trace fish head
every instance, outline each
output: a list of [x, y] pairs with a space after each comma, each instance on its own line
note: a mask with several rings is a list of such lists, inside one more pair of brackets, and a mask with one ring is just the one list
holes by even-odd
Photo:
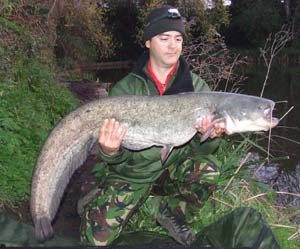
[[271, 100], [264, 98], [257, 97], [245, 95], [234, 96], [229, 98], [224, 102], [218, 106], [217, 113], [225, 119], [224, 127], [227, 134], [256, 131], [266, 131], [272, 128], [278, 124], [278, 119], [273, 117], [272, 114], [274, 109], [275, 103]]

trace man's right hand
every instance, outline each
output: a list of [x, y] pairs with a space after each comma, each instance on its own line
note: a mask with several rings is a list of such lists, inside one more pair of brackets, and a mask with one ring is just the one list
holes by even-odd
[[112, 156], [118, 153], [119, 150], [124, 137], [127, 131], [123, 128], [121, 128], [119, 122], [114, 119], [105, 119], [102, 123], [99, 132], [99, 137], [98, 141], [101, 148], [103, 152], [107, 155]]

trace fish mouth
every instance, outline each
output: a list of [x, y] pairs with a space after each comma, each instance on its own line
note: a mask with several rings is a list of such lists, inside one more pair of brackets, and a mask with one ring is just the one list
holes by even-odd
[[270, 127], [268, 128], [272, 128], [274, 127], [279, 123], [279, 119], [272, 116], [273, 111], [274, 107], [275, 106], [273, 106], [266, 108], [264, 111], [264, 116], [268, 123], [269, 121], [270, 123]]
[[270, 118], [262, 117], [258, 119], [253, 120], [249, 119], [240, 120], [229, 117], [227, 117], [226, 121], [226, 125], [225, 130], [228, 135], [239, 132], [261, 131], [267, 131], [277, 125], [279, 121], [277, 118], [271, 117]]
[[270, 128], [272, 128], [276, 126], [279, 122], [279, 119], [274, 117], [272, 117], [271, 120]]

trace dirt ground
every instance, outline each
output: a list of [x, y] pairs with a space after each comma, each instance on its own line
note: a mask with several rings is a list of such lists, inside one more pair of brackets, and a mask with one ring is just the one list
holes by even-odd
[[79, 238], [80, 217], [77, 213], [77, 201], [89, 191], [92, 187], [96, 185], [97, 181], [95, 177], [91, 173], [93, 166], [99, 161], [97, 156], [91, 155], [81, 167], [73, 176], [68, 186], [60, 207], [56, 217], [54, 221], [54, 229], [57, 235]]

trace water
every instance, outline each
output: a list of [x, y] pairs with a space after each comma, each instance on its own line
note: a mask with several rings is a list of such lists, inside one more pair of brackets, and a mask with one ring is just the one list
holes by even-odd
[[[289, 156], [289, 160], [280, 161], [283, 168], [290, 169], [294, 169], [298, 163], [300, 164], [300, 91], [300, 68], [291, 68], [287, 66], [281, 65], [279, 66], [273, 66], [263, 97], [269, 98], [276, 102], [285, 101], [284, 103], [277, 103], [275, 107], [274, 116], [277, 117], [281, 117], [292, 107], [294, 107], [292, 111], [288, 113], [286, 117], [281, 120], [278, 126], [272, 129], [272, 138], [271, 149], [272, 155], [277, 156], [275, 157]], [[244, 87], [242, 87], [245, 93], [259, 96], [262, 88], [265, 77], [265, 68], [261, 65], [256, 65], [247, 70], [246, 74], [248, 77], [247, 82]]]

